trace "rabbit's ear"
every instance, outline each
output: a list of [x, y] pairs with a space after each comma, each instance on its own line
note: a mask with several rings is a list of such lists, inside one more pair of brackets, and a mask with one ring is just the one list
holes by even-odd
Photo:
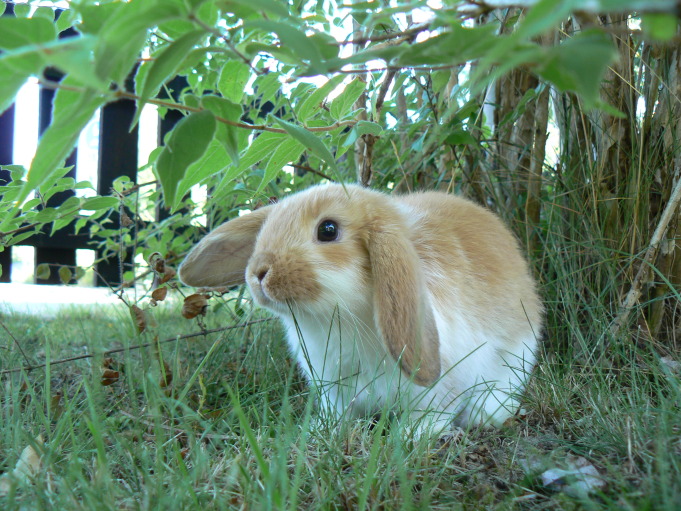
[[416, 383], [424, 386], [434, 382], [440, 375], [439, 338], [431, 305], [426, 301], [425, 284], [420, 261], [413, 245], [400, 226], [383, 226], [370, 234], [368, 244], [372, 275], [374, 283], [374, 311], [375, 319], [384, 341], [392, 356], [400, 362], [402, 370], [413, 378]]
[[245, 269], [252, 254], [257, 237], [262, 225], [274, 206], [266, 206], [246, 215], [235, 218], [223, 224], [211, 232], [192, 249], [179, 268], [179, 277], [185, 284], [196, 287], [214, 287], [229, 286], [244, 283], [245, 279]]

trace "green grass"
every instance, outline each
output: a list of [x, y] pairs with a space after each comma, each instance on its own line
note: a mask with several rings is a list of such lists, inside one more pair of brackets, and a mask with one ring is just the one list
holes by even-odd
[[[549, 302], [549, 336], [559, 334], [575, 344], [559, 357], [549, 348], [542, 354], [524, 401], [525, 413], [499, 429], [483, 428], [433, 440], [410, 440], [391, 420], [354, 420], [339, 424], [318, 420], [312, 393], [288, 356], [277, 321], [166, 343], [158, 349], [130, 349], [111, 356], [106, 364], [121, 374], [118, 382], [102, 386], [102, 352], [198, 331], [196, 323], [183, 319], [174, 306], [162, 305], [156, 312], [158, 326], [138, 337], [125, 310], [113, 308], [96, 315], [73, 310], [51, 320], [8, 314], [0, 317], [33, 364], [90, 353], [100, 354], [91, 358], [3, 376], [0, 385], [0, 472], [12, 471], [22, 450], [41, 434], [44, 439], [42, 468], [32, 481], [22, 481], [0, 500], [0, 509], [601, 509], [679, 509], [681, 502], [681, 386], [678, 375], [666, 368], [648, 345], [634, 339], [607, 347], [607, 355], [586, 359], [577, 348], [584, 334], [569, 326], [572, 312]], [[567, 455], [580, 455], [593, 464], [608, 483], [602, 491], [577, 496], [543, 487], [538, 476], [545, 468], [564, 467]], [[0, 341], [0, 372], [27, 364], [4, 330]], [[237, 322], [226, 306], [208, 313], [206, 328], [214, 328]], [[160, 356], [169, 369], [173, 383], [162, 387]]]

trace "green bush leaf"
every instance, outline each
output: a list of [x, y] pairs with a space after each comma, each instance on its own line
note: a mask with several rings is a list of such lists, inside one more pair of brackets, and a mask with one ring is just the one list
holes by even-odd
[[46, 280], [50, 278], [51, 272], [50, 266], [46, 262], [41, 264], [37, 265], [35, 271], [35, 275], [36, 279], [41, 280]]
[[[82, 130], [92, 117], [97, 109], [105, 103], [106, 98], [92, 90], [87, 90], [81, 93], [64, 89], [59, 89], [55, 97], [53, 111], [53, 121], [42, 136], [22, 190], [17, 199], [18, 205], [35, 189], [42, 185], [63, 162], [75, 145]], [[68, 78], [63, 81], [68, 84]]]
[[230, 160], [222, 144], [215, 139], [213, 139], [204, 154], [196, 161], [188, 167], [183, 178], [179, 182], [177, 188], [176, 195], [181, 198], [195, 185], [200, 183], [209, 177], [225, 169], [229, 165]]
[[27, 80], [31, 73], [17, 73], [14, 68], [8, 60], [3, 58], [5, 56], [0, 56], [0, 115], [13, 104], [16, 96], [19, 90]]
[[546, 63], [537, 70], [539, 75], [553, 84], [562, 92], [572, 91], [581, 95], [587, 108], [594, 107], [599, 98], [599, 91], [601, 82], [608, 65], [615, 60], [617, 53], [609, 36], [600, 30], [593, 29], [580, 32], [560, 45], [549, 50], [550, 57]]
[[68, 267], [64, 266], [61, 266], [58, 271], [58, 273], [60, 280], [62, 284], [68, 284], [71, 280], [73, 275], [71, 271]]
[[361, 78], [356, 78], [344, 87], [343, 92], [333, 99], [329, 107], [331, 116], [337, 120], [343, 119], [347, 113], [351, 111], [355, 103], [366, 89], [366, 84]]
[[315, 115], [321, 107], [323, 101], [346, 77], [342, 75], [337, 75], [318, 88], [307, 93], [307, 97], [301, 101], [296, 111], [299, 120], [305, 122]]
[[[201, 102], [202, 106], [210, 110], [217, 117], [234, 122], [239, 122], [243, 113], [243, 108], [240, 104], [236, 104], [226, 99], [209, 95], [202, 97]], [[222, 122], [218, 122], [216, 130], [216, 139], [222, 144], [234, 165], [239, 165], [239, 135], [237, 127]]]
[[264, 11], [279, 17], [289, 17], [290, 15], [285, 2], [281, 2], [280, 0], [231, 0], [230, 3], [239, 4], [250, 9], [254, 9], [260, 11]]
[[42, 17], [34, 18], [21, 18], [4, 16], [0, 18], [0, 49], [8, 50], [51, 42], [57, 38], [57, 32], [54, 24], [50, 21]]
[[677, 15], [661, 13], [651, 13], [643, 15], [641, 25], [644, 32], [646, 34], [653, 39], [661, 41], [667, 41], [671, 39], [676, 35], [678, 24], [678, 20]]
[[269, 155], [279, 146], [286, 137], [285, 134], [269, 132], [265, 132], [257, 136], [241, 158], [239, 167], [244, 169], [256, 164], [267, 157]]
[[97, 41], [96, 36], [84, 35], [80, 37], [68, 38], [44, 45], [41, 49], [40, 54], [44, 58], [44, 63], [57, 68], [81, 84], [102, 91], [107, 91], [109, 84], [95, 75], [92, 70], [95, 65], [93, 51]]
[[119, 199], [112, 197], [93, 197], [85, 199], [80, 207], [83, 211], [84, 210], [92, 211], [105, 209], [118, 208], [119, 203]]
[[343, 143], [344, 146], [348, 146], [353, 144], [360, 136], [367, 134], [371, 134], [377, 136], [382, 133], [383, 129], [380, 125], [369, 121], [362, 121], [357, 122], [353, 127], [352, 131], [348, 136]]
[[171, 78], [175, 76], [184, 59], [205, 34], [204, 30], [197, 30], [185, 34], [166, 47], [161, 53], [157, 55], [145, 77], [141, 93], [143, 101], [156, 95], [161, 85]]
[[155, 165], [156, 171], [163, 190], [165, 204], [173, 211], [176, 207], [178, 198], [176, 194], [178, 184], [185, 174], [187, 168], [204, 154], [214, 134], [216, 127], [216, 122], [212, 113], [208, 110], [194, 113], [184, 118], [178, 123], [170, 134], [163, 149], [158, 158]]
[[250, 67], [243, 62], [232, 60], [225, 64], [220, 72], [218, 83], [218, 89], [224, 98], [234, 103], [240, 103], [244, 94], [244, 89], [250, 76]]
[[335, 159], [329, 149], [321, 139], [307, 129], [301, 127], [275, 117], [274, 119], [287, 133], [300, 142], [323, 161], [337, 174], [339, 173]]
[[310, 41], [304, 31], [298, 29], [290, 24], [281, 22], [266, 20], [246, 21], [244, 24], [246, 28], [258, 28], [270, 32], [276, 33], [281, 43], [281, 47], [291, 51], [291, 55], [300, 62], [305, 61], [309, 62], [311, 69], [319, 74], [326, 72], [326, 67], [322, 65], [323, 58], [317, 46]]
[[305, 146], [295, 139], [287, 139], [279, 145], [270, 158], [267, 164], [263, 178], [257, 190], [259, 194], [264, 188], [268, 184], [274, 179], [284, 166], [291, 162], [297, 161], [305, 150]]
[[111, 18], [104, 21], [98, 34], [98, 44], [95, 50], [95, 59], [96, 63], [95, 72], [100, 79], [122, 84], [136, 62], [142, 49], [145, 45], [147, 40], [147, 30], [165, 21], [179, 17], [184, 13], [178, 4], [167, 2], [147, 1], [141, 2], [118, 3], [119, 7], [112, 12]]

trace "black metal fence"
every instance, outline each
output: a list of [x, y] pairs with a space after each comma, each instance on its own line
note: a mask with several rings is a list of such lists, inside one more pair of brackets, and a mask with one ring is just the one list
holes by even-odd
[[[101, 110], [100, 117], [97, 194], [108, 195], [115, 179], [126, 175], [133, 183], [137, 181], [139, 133], [138, 127], [130, 130], [136, 107], [134, 100], [122, 99], [104, 106]], [[76, 249], [93, 249], [92, 239], [85, 233], [75, 234], [73, 224], [51, 236], [42, 233], [23, 240], [20, 245], [35, 246], [35, 266], [45, 263], [58, 266], [76, 266]], [[15, 105], [0, 115], [0, 165], [11, 165], [14, 159], [13, 150], [15, 135]], [[96, 284], [100, 286], [106, 283], [114, 285], [120, 283], [119, 261], [110, 259], [96, 263]], [[52, 102], [56, 91], [41, 86], [39, 96], [39, 133], [43, 133], [50, 123], [52, 115]], [[179, 112], [169, 111], [163, 119], [159, 119], [158, 144], [182, 116]], [[11, 282], [12, 252], [11, 247], [0, 253], [0, 264], [2, 268], [1, 282]], [[73, 195], [74, 191], [65, 191], [54, 195], [47, 204], [52, 207], [57, 206]], [[178, 92], [187, 84], [183, 77], [179, 77], [168, 84], [168, 90]], [[66, 166], [73, 166], [68, 175], [75, 178], [77, 170], [76, 150], [67, 158]], [[49, 279], [35, 281], [41, 284], [57, 284], [61, 282], [57, 272], [53, 270]], [[50, 81], [58, 81], [63, 77], [55, 70], [47, 69], [44, 77]], [[9, 172], [0, 169], [0, 185], [9, 182]], [[13, 16], [13, 5], [8, 3], [4, 16]], [[157, 211], [157, 220], [167, 217], [167, 211]], [[64, 31], [59, 37], [72, 37], [76, 32]], [[101, 250], [96, 250], [96, 259], [101, 259]]]

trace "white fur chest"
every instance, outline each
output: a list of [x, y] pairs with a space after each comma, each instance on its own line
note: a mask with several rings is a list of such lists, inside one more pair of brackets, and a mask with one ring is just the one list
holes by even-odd
[[386, 402], [390, 404], [400, 397], [400, 386], [404, 392], [404, 378], [396, 362], [390, 356], [378, 337], [369, 308], [363, 316], [337, 312], [330, 318], [323, 320], [318, 317], [298, 316], [294, 320], [290, 317], [282, 317], [287, 333], [287, 341], [292, 352], [308, 379], [320, 392], [320, 406], [338, 417], [346, 413], [352, 416], [376, 413]]

